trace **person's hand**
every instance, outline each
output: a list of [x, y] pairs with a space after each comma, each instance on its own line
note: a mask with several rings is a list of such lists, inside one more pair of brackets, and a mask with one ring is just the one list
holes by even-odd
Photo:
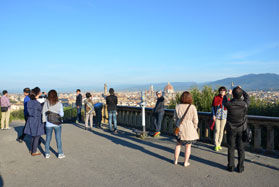
[[213, 121], [216, 121], [216, 116], [213, 116]]
[[228, 93], [231, 95], [232, 95], [232, 89], [229, 89]]

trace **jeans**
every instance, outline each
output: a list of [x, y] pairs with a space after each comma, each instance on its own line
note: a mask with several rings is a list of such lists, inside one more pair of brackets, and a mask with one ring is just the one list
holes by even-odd
[[114, 111], [108, 111], [109, 121], [109, 128], [111, 132], [112, 130], [112, 117], [114, 121], [113, 120], [114, 126], [114, 130], [117, 130], [117, 123], [116, 114], [116, 110], [112, 110]]
[[26, 125], [28, 117], [25, 115], [24, 117], [25, 121], [25, 124], [23, 129], [22, 134], [18, 139], [23, 140], [25, 136], [24, 132]]
[[161, 130], [161, 124], [164, 116], [164, 112], [157, 112], [159, 113], [154, 113], [154, 124], [156, 132], [160, 132]]
[[7, 112], [2, 112], [1, 125], [1, 129], [6, 129], [4, 128], [8, 129], [9, 127], [10, 112], [11, 112], [9, 108]]
[[40, 143], [39, 144], [40, 140], [40, 137], [42, 136], [32, 136], [31, 143], [31, 153], [36, 153], [37, 151], [37, 149]]
[[238, 128], [240, 129], [228, 129], [227, 132], [228, 153], [228, 167], [235, 167], [234, 160], [235, 162], [235, 155], [234, 157], [235, 151], [235, 147], [238, 151], [238, 168], [243, 168], [244, 166], [245, 153], [244, 146], [242, 139], [242, 136], [243, 132], [242, 128]]
[[45, 150], [45, 154], [50, 154], [49, 146], [50, 148], [50, 142], [52, 138], [52, 134], [53, 130], [55, 131], [56, 145], [57, 143], [58, 154], [63, 154], [62, 147], [61, 135], [62, 127], [60, 126], [56, 126], [58, 127], [46, 127], [46, 139]]
[[81, 107], [77, 108], [77, 118], [78, 122], [81, 122], [82, 121], [81, 112]]
[[90, 126], [92, 129], [93, 125], [93, 113], [89, 113], [91, 114], [86, 114], [85, 125], [86, 129], [88, 126], [88, 121], [90, 121]]
[[217, 119], [216, 118], [215, 125], [215, 146], [221, 146], [223, 138], [224, 129], [226, 124], [226, 119], [221, 120]]
[[95, 120], [96, 118], [96, 126], [100, 126], [101, 125], [102, 117], [102, 107], [97, 107], [95, 108], [96, 116]]

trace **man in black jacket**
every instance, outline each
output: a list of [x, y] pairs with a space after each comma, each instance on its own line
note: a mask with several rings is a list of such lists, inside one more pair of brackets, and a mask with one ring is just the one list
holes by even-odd
[[158, 137], [160, 134], [161, 128], [161, 124], [163, 119], [164, 113], [164, 98], [161, 91], [157, 91], [159, 92], [156, 92], [157, 100], [155, 107], [153, 110], [154, 122], [155, 129], [156, 131], [153, 136], [156, 137]]
[[82, 96], [80, 92], [82, 91], [79, 89], [77, 89], [76, 91], [77, 97], [76, 95], [76, 100], [77, 114], [77, 124], [78, 122], [81, 123], [82, 119], [81, 115], [82, 103]]
[[[115, 133], [117, 133], [117, 121], [116, 117], [117, 113], [117, 106], [118, 100], [116, 95], [115, 97], [114, 90], [115, 89], [111, 88], [109, 90], [110, 95], [106, 97], [106, 101], [108, 113], [109, 119], [109, 127], [110, 131], [113, 131]], [[114, 127], [114, 131], [112, 129], [112, 117], [113, 119]]]
[[[240, 173], [244, 171], [244, 165], [245, 155], [244, 144], [242, 138], [244, 130], [246, 130], [247, 126], [247, 120], [246, 116], [249, 104], [249, 97], [247, 93], [238, 86], [238, 87], [234, 88], [232, 94], [233, 92], [233, 99], [225, 104], [225, 108], [226, 107], [228, 111], [226, 128], [227, 132], [228, 154], [228, 169], [230, 172], [234, 171], [234, 157], [235, 147], [237, 148], [238, 152], [238, 162], [237, 169]], [[243, 95], [244, 99], [240, 99]]]

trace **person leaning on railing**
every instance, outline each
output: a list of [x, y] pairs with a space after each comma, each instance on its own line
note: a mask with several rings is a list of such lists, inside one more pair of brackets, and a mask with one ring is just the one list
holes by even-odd
[[[245, 153], [243, 139], [242, 141], [243, 136], [243, 132], [246, 130], [247, 126], [247, 118], [246, 116], [249, 104], [249, 95], [243, 90], [239, 86], [235, 88], [234, 88], [232, 92], [233, 96], [233, 99], [225, 104], [225, 108], [226, 107], [228, 111], [226, 129], [227, 133], [228, 155], [228, 168], [227, 168], [230, 172], [234, 171], [234, 167], [235, 167], [234, 163], [235, 157], [234, 158], [235, 147], [237, 148], [238, 152], [238, 160], [237, 171], [241, 173], [242, 172], [244, 171], [244, 167]], [[243, 95], [244, 99], [241, 98]]]

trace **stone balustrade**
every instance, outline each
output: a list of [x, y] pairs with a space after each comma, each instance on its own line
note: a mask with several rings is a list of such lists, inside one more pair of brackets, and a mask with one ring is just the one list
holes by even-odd
[[[251, 129], [253, 133], [252, 143], [246, 144], [246, 149], [251, 151], [271, 153], [277, 153], [279, 149], [279, 117], [274, 117], [256, 116], [248, 115], [248, 125]], [[124, 126], [142, 129], [142, 124], [141, 109], [140, 107], [118, 106], [118, 124]], [[209, 129], [210, 113], [208, 112], [198, 112], [199, 118], [198, 132], [200, 136], [200, 140], [204, 142], [213, 143], [214, 132]], [[175, 123], [173, 119], [174, 114], [174, 110], [166, 109], [164, 117], [162, 124], [162, 128], [161, 132], [165, 134], [172, 134], [175, 126]], [[154, 130], [153, 124], [152, 109], [150, 108], [146, 108], [146, 130]], [[223, 141], [223, 145], [226, 145], [226, 133], [225, 131]]]

